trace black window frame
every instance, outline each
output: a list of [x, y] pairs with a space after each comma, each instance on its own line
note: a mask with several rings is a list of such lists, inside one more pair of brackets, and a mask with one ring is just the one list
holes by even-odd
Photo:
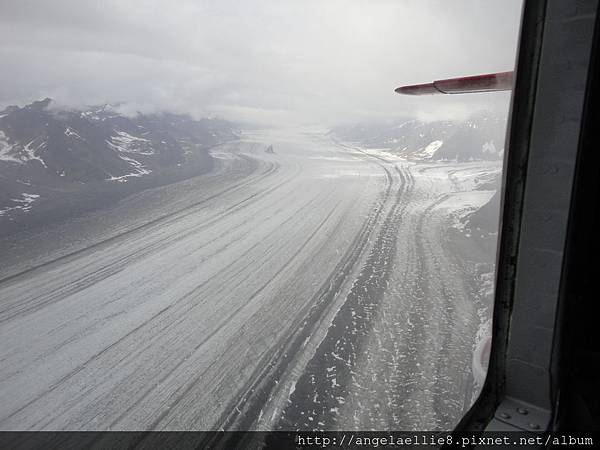
[[569, 264], [569, 242], [572, 237], [571, 223], [579, 162], [585, 132], [590, 128], [584, 126], [590, 88], [590, 71], [598, 38], [597, 22], [598, 1], [524, 0], [521, 32], [505, 154], [497, 264], [492, 344], [487, 378], [479, 397], [454, 430], [458, 432], [504, 431], [537, 432], [555, 430], [560, 395], [561, 337], [562, 323], [566, 302], [565, 289]]

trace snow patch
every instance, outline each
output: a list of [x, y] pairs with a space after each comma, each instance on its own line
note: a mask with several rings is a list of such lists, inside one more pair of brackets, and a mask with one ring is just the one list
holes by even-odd
[[8, 214], [12, 211], [16, 211], [27, 212], [31, 210], [33, 203], [41, 196], [37, 194], [22, 193], [20, 198], [11, 198], [10, 201], [18, 205], [8, 207], [0, 210], [0, 217]]
[[38, 151], [46, 146], [46, 142], [43, 141], [36, 145], [39, 138], [36, 138], [32, 140], [24, 146], [18, 143], [9, 144], [9, 139], [3, 131], [0, 131], [0, 161], [6, 161], [20, 163], [25, 163], [34, 160], [38, 160], [46, 169], [47, 167], [45, 162], [37, 153]]
[[134, 171], [128, 174], [116, 177], [115, 176], [111, 176], [104, 181], [108, 181], [127, 182], [129, 178], [140, 177], [152, 173], [152, 171], [146, 168], [143, 164], [136, 160], [132, 158], [127, 157], [123, 155], [119, 155], [119, 158], [125, 161], [133, 167]]
[[488, 319], [488, 320], [480, 324], [478, 331], [475, 338], [474, 350], [472, 364], [472, 372], [475, 386], [473, 392], [478, 394], [482, 388], [486, 378], [490, 355], [492, 331], [492, 319]]
[[423, 150], [415, 154], [415, 158], [416, 157], [424, 159], [431, 159], [443, 144], [443, 140], [436, 140], [427, 145]]
[[[474, 341], [473, 350], [472, 371], [475, 384], [473, 392], [474, 396], [478, 395], [485, 381], [488, 366], [491, 347], [492, 329], [493, 322], [488, 309], [484, 308], [479, 308], [477, 312], [480, 322]], [[479, 277], [480, 286], [479, 289], [479, 297], [486, 303], [491, 303], [493, 298], [495, 287], [495, 271], [482, 273]]]
[[453, 183], [455, 189], [462, 191], [478, 190], [484, 185], [492, 183], [499, 178], [502, 170], [502, 166], [498, 164], [494, 163], [492, 165], [475, 169], [466, 167], [462, 170], [457, 170], [450, 172], [449, 176]]
[[45, 169], [47, 166], [45, 162], [42, 158], [37, 155], [37, 151], [46, 146], [46, 142], [44, 140], [34, 148], [32, 147], [39, 138], [35, 138], [23, 147], [24, 155], [21, 155], [21, 160], [25, 162], [36, 160], [42, 164]]
[[70, 127], [66, 127], [64, 133], [65, 135], [69, 137], [73, 137], [80, 140], [84, 140], [83, 139], [75, 130]]
[[110, 148], [116, 151], [121, 152], [143, 155], [154, 155], [155, 153], [154, 149], [152, 148], [150, 140], [143, 138], [131, 135], [123, 131], [116, 131], [116, 134], [106, 141]]
[[8, 143], [9, 139], [2, 130], [0, 133], [0, 161], [7, 161], [20, 163], [21, 161], [12, 154], [11, 153], [15, 145]]
[[480, 208], [490, 201], [495, 192], [493, 189], [489, 191], [478, 191], [453, 193], [442, 203], [443, 207], [449, 208], [453, 210], [451, 213], [452, 221], [452, 227], [462, 232], [465, 231], [467, 220], [468, 217]]
[[100, 116], [99, 118], [94, 112], [90, 111], [85, 111], [80, 113], [80, 118], [86, 119], [89, 120], [100, 120]]

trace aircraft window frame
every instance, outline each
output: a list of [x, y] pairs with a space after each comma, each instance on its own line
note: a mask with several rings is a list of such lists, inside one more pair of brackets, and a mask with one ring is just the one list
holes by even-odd
[[560, 345], [560, 316], [569, 219], [584, 109], [589, 64], [592, 53], [598, 5], [594, 0], [580, 2], [576, 5], [556, 0], [524, 2], [521, 33], [512, 103], [507, 134], [501, 209], [501, 224], [498, 249], [492, 344], [487, 378], [479, 398], [457, 426], [455, 431], [543, 431], [552, 427], [558, 396], [558, 368]]

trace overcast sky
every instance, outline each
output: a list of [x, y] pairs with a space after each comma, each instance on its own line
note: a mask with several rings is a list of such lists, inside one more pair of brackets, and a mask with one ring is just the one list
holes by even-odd
[[457, 117], [479, 108], [502, 108], [507, 105], [508, 94], [473, 94], [468, 96], [402, 97], [392, 91], [399, 84], [422, 83], [446, 77], [509, 70], [513, 68], [518, 35], [521, 0], [214, 0], [210, 1], [174, 0], [0, 0], [0, 106], [25, 103], [48, 96], [64, 106], [124, 102], [129, 110], [186, 112], [198, 116], [210, 115], [262, 124], [309, 123], [328, 125], [364, 120], [410, 116], [425, 118]]

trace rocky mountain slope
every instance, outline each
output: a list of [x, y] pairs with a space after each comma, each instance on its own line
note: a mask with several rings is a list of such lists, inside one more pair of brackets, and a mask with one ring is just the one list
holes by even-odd
[[466, 161], [475, 159], [494, 160], [500, 160], [503, 154], [506, 124], [506, 118], [498, 116], [488, 112], [480, 112], [463, 121], [441, 121], [427, 122], [416, 120], [402, 120], [391, 122], [369, 124], [365, 123], [337, 127], [330, 131], [340, 139], [360, 145], [367, 148], [385, 150], [411, 159], [430, 160], [449, 160]]
[[81, 110], [62, 110], [54, 108], [49, 98], [21, 107], [11, 106], [0, 112], [0, 232], [7, 232], [28, 224], [31, 211], [43, 211], [45, 219], [50, 219], [103, 205], [141, 189], [187, 177], [210, 169], [212, 162], [208, 148], [235, 138], [237, 134], [235, 127], [226, 121], [215, 119], [194, 120], [187, 116], [171, 114], [138, 115], [131, 117], [120, 114], [109, 105]]

